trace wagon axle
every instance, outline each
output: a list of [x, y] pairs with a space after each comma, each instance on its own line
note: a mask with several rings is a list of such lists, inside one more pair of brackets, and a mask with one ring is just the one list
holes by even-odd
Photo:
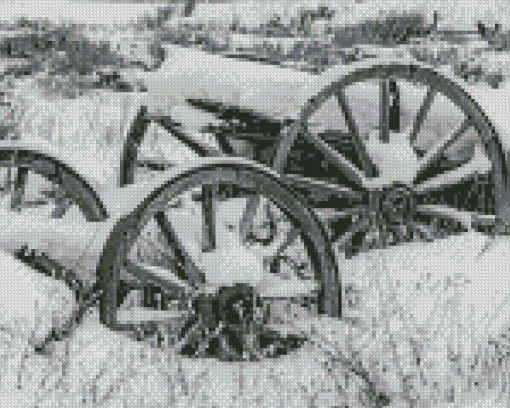
[[[289, 334], [283, 335], [272, 329], [265, 327], [271, 319], [271, 302], [261, 296], [255, 288], [245, 284], [237, 284], [229, 286], [223, 286], [213, 293], [201, 293], [193, 295], [190, 303], [185, 298], [183, 307], [190, 306], [190, 315], [177, 336], [172, 335], [172, 328], [164, 325], [142, 325], [138, 327], [134, 336], [139, 340], [157, 337], [158, 346], [166, 344], [171, 347], [177, 348], [180, 354], [188, 357], [199, 358], [216, 358], [222, 361], [257, 361], [265, 357], [278, 357], [289, 353], [298, 348], [307, 340], [306, 336]], [[169, 300], [160, 298], [149, 302], [152, 308], [166, 308]]]
[[368, 205], [368, 210], [369, 214], [379, 219], [382, 223], [401, 224], [412, 219], [416, 213], [417, 207], [417, 199], [416, 195], [410, 187], [401, 183], [393, 183], [392, 185], [378, 188], [370, 189], [367, 193], [367, 197], [364, 202]]
[[269, 306], [263, 299], [254, 287], [244, 284], [221, 287], [216, 293], [197, 296], [193, 302], [193, 308], [197, 317], [195, 326], [187, 331], [192, 333], [185, 337], [180, 353], [192, 357], [210, 357], [217, 358], [223, 361], [256, 361], [264, 357], [275, 357], [287, 354], [293, 350], [299, 348], [306, 340], [305, 336], [290, 335], [284, 336], [273, 330], [264, 328], [270, 317]]

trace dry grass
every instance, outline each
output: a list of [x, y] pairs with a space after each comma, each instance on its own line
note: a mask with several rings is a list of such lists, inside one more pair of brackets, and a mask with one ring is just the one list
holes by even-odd
[[[485, 326], [476, 320], [485, 310], [506, 310], [508, 299], [500, 304], [476, 291], [475, 277], [481, 270], [490, 271], [488, 263], [504, 269], [494, 254], [485, 261], [476, 260], [476, 255], [483, 246], [483, 238], [470, 234], [436, 241], [427, 245], [411, 244], [398, 248], [373, 251], [347, 263], [343, 271], [343, 281], [348, 292], [347, 301], [352, 305], [345, 317], [355, 329], [348, 338], [350, 347], [358, 352], [358, 357], [392, 399], [401, 400], [410, 406], [481, 406], [479, 401], [492, 396], [494, 405], [508, 403], [507, 378], [509, 373], [507, 356], [503, 358], [506, 340], [500, 339], [490, 344]], [[479, 309], [466, 319], [464, 314], [473, 300]]]
[[[323, 339], [334, 339], [337, 322], [323, 322], [314, 329], [316, 340], [297, 352], [281, 359], [255, 363], [227, 363], [214, 360], [194, 360], [177, 356], [173, 350], [155, 348], [148, 341], [141, 343], [112, 332], [99, 323], [96, 312], [87, 317], [70, 339], [55, 345], [51, 356], [37, 356], [27, 346], [27, 331], [3, 327], [0, 348], [2, 367], [0, 386], [2, 396], [1, 403], [5, 406], [238, 406], [348, 406], [357, 406], [362, 401], [369, 401], [369, 386], [358, 375], [348, 374], [339, 359], [332, 361], [331, 348]], [[288, 319], [305, 331], [310, 331], [311, 315], [295, 319], [287, 310]]]
[[[285, 357], [253, 363], [227, 363], [209, 359], [190, 359], [176, 355], [174, 350], [156, 346], [155, 338], [138, 342], [111, 331], [100, 324], [96, 310], [87, 317], [71, 338], [54, 346], [52, 356], [36, 356], [27, 345], [32, 335], [33, 322], [14, 326], [17, 310], [4, 311], [0, 326], [2, 366], [0, 385], [5, 404], [11, 406], [268, 406], [382, 406], [385, 399], [391, 400], [391, 406], [503, 406], [508, 403], [508, 340], [501, 336], [489, 337], [486, 326], [498, 318], [478, 320], [474, 315], [466, 319], [460, 314], [467, 306], [463, 299], [474, 299], [482, 310], [506, 312], [509, 307], [508, 300], [498, 305], [500, 298], [473, 297], [478, 291], [469, 284], [469, 278], [475, 280], [479, 270], [490, 272], [488, 266], [505, 260], [496, 254], [477, 264], [474, 260], [484, 240], [476, 235], [465, 235], [429, 244], [373, 251], [350, 261], [340, 261], [345, 292], [343, 321], [317, 315], [314, 311], [283, 303], [272, 310], [272, 326], [284, 332], [306, 334], [310, 339], [303, 348]], [[39, 337], [51, 323], [48, 315], [61, 313], [61, 302], [71, 294], [59, 283], [37, 276], [46, 286], [39, 294], [52, 301], [35, 310]], [[498, 246], [503, 252], [507, 241]], [[424, 261], [412, 261], [412, 257], [418, 257]]]

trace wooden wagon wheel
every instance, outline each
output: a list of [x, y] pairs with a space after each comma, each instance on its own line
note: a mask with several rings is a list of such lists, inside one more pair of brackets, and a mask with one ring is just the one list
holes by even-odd
[[[494, 232], [504, 230], [504, 209], [507, 205], [505, 157], [499, 137], [480, 107], [458, 83], [428, 68], [406, 64], [392, 64], [359, 69], [329, 85], [313, 98], [303, 109], [300, 117], [282, 138], [274, 163], [275, 170], [282, 174], [300, 172], [292, 169], [294, 163], [306, 168], [306, 160], [296, 148], [296, 141], [303, 139], [321, 152], [320, 167], [330, 166], [326, 174], [329, 183], [303, 182], [302, 188], [312, 207], [326, 207], [321, 212], [335, 228], [331, 231], [341, 251], [349, 258], [359, 252], [415, 240], [427, 241], [476, 228]], [[375, 112], [374, 127], [367, 125]]]
[[104, 221], [108, 215], [102, 203], [90, 185], [70, 167], [56, 159], [34, 150], [15, 148], [0, 148], [0, 194], [1, 200], [5, 205], [5, 209], [19, 213], [35, 208], [47, 210], [48, 217], [55, 218], [62, 218], [71, 206], [77, 205], [88, 221]]
[[[332, 249], [319, 222], [275, 174], [263, 166], [239, 159], [207, 159], [200, 164], [178, 174], [155, 191], [130, 214], [116, 225], [109, 238], [98, 269], [98, 280], [102, 294], [100, 308], [101, 319], [109, 328], [140, 337], [164, 333], [165, 343], [179, 345], [182, 354], [199, 356], [201, 352], [225, 360], [257, 360], [263, 353], [286, 354], [284, 350], [300, 344], [299, 337], [280, 338], [276, 332], [265, 332], [263, 322], [270, 304], [277, 301], [315, 302], [321, 311], [337, 317], [340, 313], [340, 285]], [[274, 216], [278, 223], [278, 234], [270, 246], [246, 245], [240, 238], [238, 231], [240, 219], [247, 200], [253, 196], [261, 196], [271, 201], [279, 211]], [[130, 294], [138, 292], [143, 297], [141, 317], [132, 317], [137, 309], [128, 307]], [[215, 248], [205, 251], [200, 242], [204, 235], [214, 235]], [[204, 188], [215, 196], [214, 200], [203, 200]]]

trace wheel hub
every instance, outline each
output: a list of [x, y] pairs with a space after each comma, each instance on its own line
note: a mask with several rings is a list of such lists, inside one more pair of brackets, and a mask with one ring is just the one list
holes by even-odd
[[377, 220], [385, 224], [402, 224], [412, 219], [416, 213], [416, 199], [412, 189], [408, 186], [402, 183], [393, 183], [392, 185], [375, 188], [370, 190], [368, 201], [370, 214], [378, 219]]
[[261, 298], [254, 288], [246, 284], [236, 284], [235, 286], [223, 287], [218, 291], [218, 302], [219, 310], [215, 310], [217, 314], [226, 325], [239, 330], [248, 330], [251, 326], [263, 323], [263, 306]]
[[308, 338], [291, 334], [284, 336], [273, 330], [265, 328], [269, 315], [269, 311], [262, 300], [256, 289], [246, 284], [237, 284], [232, 286], [223, 286], [214, 294], [199, 295], [194, 302], [195, 315], [200, 316], [201, 324], [196, 335], [189, 338], [181, 349], [180, 353], [190, 357], [200, 357], [217, 358], [221, 361], [257, 361], [265, 357], [276, 357], [281, 356], [301, 347]]
[[195, 300], [193, 305], [196, 314], [201, 316], [206, 325], [213, 326], [223, 325], [238, 331], [249, 331], [254, 326], [259, 326], [265, 323], [266, 316], [265, 311], [261, 297], [254, 288], [247, 284], [238, 283], [232, 286], [222, 286], [215, 294], [199, 294]]

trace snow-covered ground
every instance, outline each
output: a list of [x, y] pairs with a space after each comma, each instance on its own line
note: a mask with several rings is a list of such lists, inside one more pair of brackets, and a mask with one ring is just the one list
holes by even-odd
[[284, 358], [257, 363], [226, 363], [213, 360], [193, 360], [178, 356], [170, 349], [163, 350], [151, 347], [150, 342], [140, 343], [108, 330], [99, 321], [96, 310], [86, 318], [71, 338], [54, 345], [51, 356], [35, 355], [28, 342], [48, 330], [52, 323], [51, 315], [61, 315], [70, 305], [70, 293], [57, 282], [36, 274], [15, 260], [2, 255], [2, 275], [8, 275], [6, 284], [1, 286], [3, 316], [0, 322], [0, 353], [2, 360], [0, 375], [0, 405], [5, 406], [103, 406], [247, 406], [297, 406], [317, 404], [321, 406], [355, 404], [366, 384], [355, 376], [351, 376], [350, 385], [346, 384], [345, 371], [340, 363], [331, 361], [334, 350], [334, 331], [339, 321], [314, 320], [298, 311], [287, 311], [287, 319], [293, 326], [307, 332], [311, 331], [310, 325], [320, 326], [321, 339]]
[[509, 240], [501, 240], [484, 256], [477, 258], [487, 239], [477, 234], [468, 234], [425, 245], [415, 244], [372, 252], [340, 263], [346, 296], [343, 321], [319, 316], [303, 309], [284, 308], [278, 311], [280, 320], [274, 327], [292, 332], [308, 333], [310, 340], [303, 348], [287, 356], [258, 363], [224, 363], [213, 360], [192, 360], [178, 356], [172, 350], [153, 348], [149, 341], [137, 342], [107, 329], [99, 321], [97, 311], [87, 316], [71, 338], [54, 345], [51, 356], [36, 356], [28, 344], [34, 337], [38, 338], [72, 308], [72, 294], [62, 284], [35, 273], [15, 260], [2, 255], [2, 318], [0, 322], [0, 353], [2, 360], [0, 375], [0, 403], [4, 406], [163, 406], [245, 406], [249, 405], [294, 406], [370, 406], [375, 404], [367, 399], [368, 385], [360, 373], [354, 375], [350, 370], [360, 362], [378, 392], [390, 397], [395, 406], [408, 406], [414, 401], [420, 406], [485, 406], [480, 401], [491, 401], [490, 406], [507, 403], [508, 359], [506, 355], [509, 345], [504, 338], [493, 336], [497, 343], [490, 345], [488, 333], [496, 333], [504, 326], [510, 305], [505, 289], [506, 261], [510, 254]]

